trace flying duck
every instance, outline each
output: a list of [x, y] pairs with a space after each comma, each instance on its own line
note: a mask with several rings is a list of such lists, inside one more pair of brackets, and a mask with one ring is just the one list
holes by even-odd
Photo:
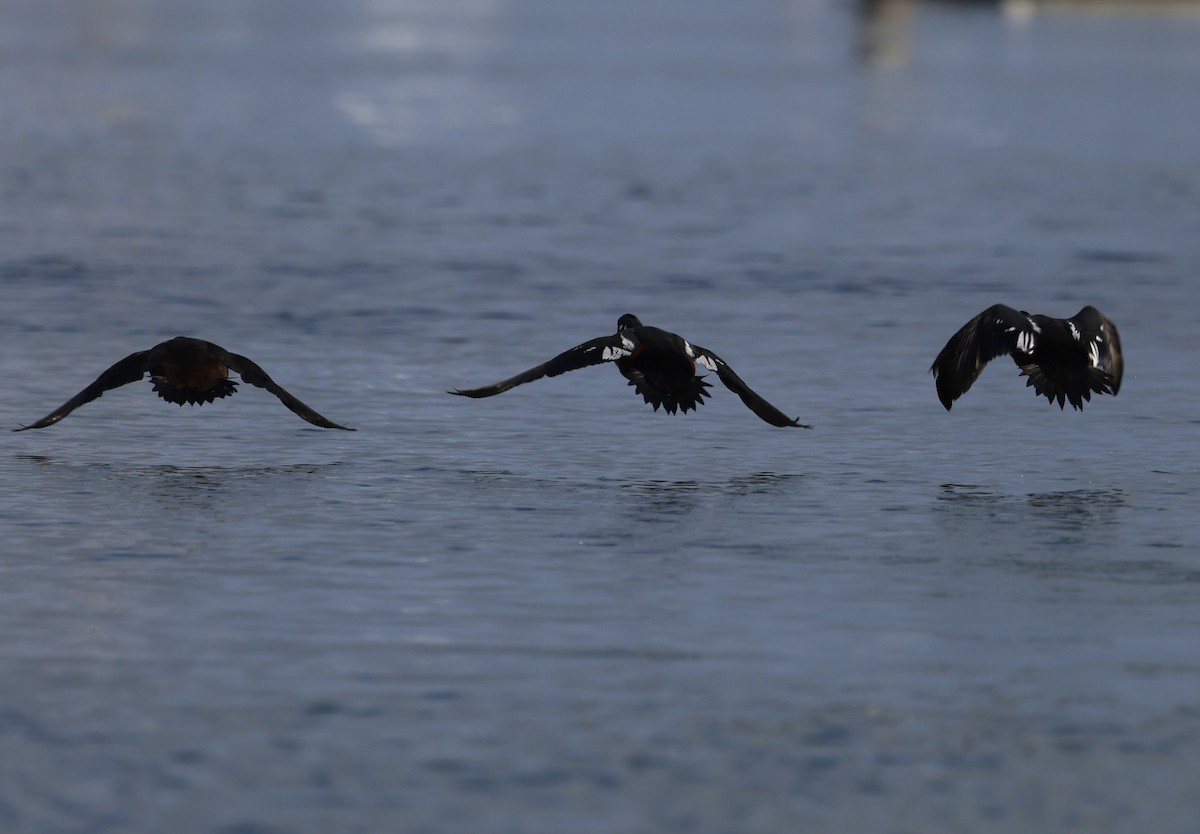
[[931, 369], [941, 403], [949, 411], [954, 401], [967, 392], [989, 361], [1003, 354], [1010, 355], [1036, 393], [1052, 403], [1056, 400], [1062, 409], [1068, 401], [1076, 410], [1082, 410], [1084, 400], [1090, 401], [1091, 393], [1117, 395], [1123, 372], [1123, 360], [1118, 333], [1115, 324], [1093, 307], [1088, 305], [1068, 320], [1032, 314], [995, 304], [970, 320], [952, 337], [934, 361]]
[[147, 350], [134, 353], [114, 364], [81, 392], [50, 414], [34, 423], [13, 431], [45, 428], [59, 421], [75, 409], [100, 397], [106, 391], [140, 380], [148, 371], [154, 391], [163, 399], [181, 406], [186, 403], [200, 405], [236, 393], [237, 382], [228, 378], [231, 369], [239, 374], [243, 382], [265, 389], [277, 396], [286, 407], [311, 424], [325, 428], [354, 430], [333, 422], [317, 413], [272, 380], [264, 370], [248, 358], [229, 352], [217, 345], [203, 340], [181, 336], [159, 344]]
[[655, 327], [643, 325], [635, 315], [626, 314], [619, 317], [615, 334], [594, 339], [567, 350], [547, 362], [491, 386], [467, 390], [454, 390], [449, 393], [475, 398], [489, 397], [543, 377], [554, 377], [570, 371], [605, 362], [615, 362], [618, 370], [656, 412], [661, 406], [669, 414], [696, 409], [708, 394], [709, 383], [696, 374], [697, 364], [716, 373], [722, 383], [741, 398], [745, 405], [763, 420], [774, 426], [812, 428], [788, 417], [749, 388], [727, 363], [714, 353], [689, 342], [678, 335]]

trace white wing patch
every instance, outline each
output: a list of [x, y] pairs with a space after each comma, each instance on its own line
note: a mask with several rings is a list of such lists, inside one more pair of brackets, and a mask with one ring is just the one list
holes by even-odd
[[[1019, 352], [1028, 354], [1032, 353], [1036, 344], [1036, 338], [1035, 333], [1027, 331], [1023, 331], [1019, 333], [1016, 343], [1016, 348]], [[1036, 325], [1032, 325], [1034, 326], [1036, 330]]]
[[1073, 337], [1076, 341], [1080, 341], [1080, 333], [1074, 323], [1068, 320], [1066, 323]]
[[716, 361], [706, 354], [696, 354], [694, 358], [696, 362], [712, 372], [718, 372], [718, 367]]
[[[632, 349], [626, 349], [622, 347], [607, 346], [603, 349], [602, 356], [602, 361], [611, 361], [632, 355]], [[632, 347], [631, 343], [623, 339], [623, 343]]]
[[1096, 368], [1100, 368], [1100, 344], [1101, 340], [1098, 338], [1089, 344], [1089, 362], [1091, 367]]
[[634, 341], [626, 336], [620, 334], [621, 346], [607, 346], [603, 349], [602, 356], [602, 361], [610, 361], [630, 356], [635, 350], [636, 346]]

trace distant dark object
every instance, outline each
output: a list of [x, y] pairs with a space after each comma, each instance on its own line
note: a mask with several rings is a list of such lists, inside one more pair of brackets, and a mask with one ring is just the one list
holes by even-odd
[[287, 408], [309, 423], [325, 428], [353, 430], [330, 421], [310, 408], [273, 381], [263, 369], [246, 357], [231, 353], [213, 343], [188, 337], [177, 337], [145, 351], [135, 353], [118, 362], [100, 375], [98, 379], [55, 411], [35, 423], [14, 430], [40, 429], [56, 423], [75, 409], [102, 396], [104, 392], [142, 379], [145, 373], [150, 373], [154, 391], [166, 401], [182, 405], [186, 403], [201, 405], [235, 393], [237, 383], [227, 377], [230, 370], [237, 372], [244, 382], [267, 390], [276, 395]]
[[696, 409], [709, 394], [706, 389], [712, 387], [695, 373], [697, 364], [717, 373], [722, 383], [741, 398], [745, 405], [763, 420], [777, 427], [811, 427], [789, 418], [750, 389], [725, 361], [710, 351], [690, 343], [676, 334], [642, 324], [636, 316], [627, 313], [619, 318], [617, 333], [583, 343], [530, 370], [491, 386], [468, 390], [454, 390], [449, 393], [475, 398], [489, 397], [531, 381], [614, 360], [619, 371], [656, 412], [661, 406], [669, 414]]
[[1117, 395], [1123, 374], [1123, 361], [1118, 333], [1114, 324], [1094, 307], [1087, 306], [1069, 320], [1029, 314], [1003, 305], [994, 305], [973, 318], [952, 337], [934, 361], [931, 371], [935, 377], [939, 399], [948, 411], [953, 402], [967, 392], [990, 360], [1004, 354], [1010, 355], [1036, 393], [1063, 407], [1068, 400], [1075, 409], [1082, 410], [1084, 400], [1090, 401], [1091, 393]]

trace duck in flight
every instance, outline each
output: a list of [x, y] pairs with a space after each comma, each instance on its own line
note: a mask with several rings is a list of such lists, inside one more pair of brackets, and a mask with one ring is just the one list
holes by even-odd
[[100, 397], [106, 391], [141, 380], [148, 371], [154, 391], [163, 399], [181, 406], [186, 403], [200, 405], [236, 393], [237, 382], [228, 378], [230, 370], [238, 373], [243, 382], [265, 389], [278, 397], [285, 406], [307, 422], [320, 427], [353, 431], [323, 417], [273, 381], [263, 369], [246, 357], [232, 353], [210, 342], [181, 336], [159, 344], [147, 350], [134, 353], [113, 365], [82, 391], [53, 412], [35, 423], [13, 431], [44, 428], [58, 422], [75, 409]]
[[616, 334], [594, 339], [567, 350], [547, 362], [491, 386], [466, 390], [454, 390], [449, 393], [475, 398], [489, 397], [543, 377], [554, 377], [570, 371], [606, 362], [615, 362], [618, 370], [656, 412], [661, 406], [669, 414], [696, 409], [709, 394], [707, 390], [711, 386], [695, 373], [698, 365], [716, 373], [721, 382], [740, 397], [744, 404], [764, 421], [774, 426], [810, 428], [787, 416], [757, 394], [716, 354], [689, 342], [678, 335], [655, 327], [643, 325], [635, 315], [625, 314], [618, 319]]
[[1061, 410], [1068, 401], [1076, 410], [1082, 410], [1084, 400], [1090, 401], [1091, 393], [1117, 395], [1123, 374], [1123, 360], [1118, 333], [1115, 324], [1093, 307], [1088, 305], [1068, 320], [1032, 314], [995, 304], [970, 320], [952, 337], [934, 361], [931, 369], [941, 403], [949, 411], [954, 401], [967, 392], [990, 360], [1005, 354], [1010, 355], [1037, 394], [1059, 404]]

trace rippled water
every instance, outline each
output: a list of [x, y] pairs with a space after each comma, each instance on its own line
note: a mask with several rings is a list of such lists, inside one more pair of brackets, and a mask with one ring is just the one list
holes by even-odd
[[[48, 430], [1, 436], [0, 469], [0, 831], [361, 832], [1197, 831], [1194, 764], [1200, 754], [1200, 586], [1197, 355], [1200, 177], [1196, 146], [1200, 19], [1184, 13], [1003, 15], [992, 7], [893, 4], [872, 19], [828, 2], [303, 2], [151, 3], [15, 3], [0, 28], [0, 279], [4, 426], [28, 424], [64, 401], [115, 360], [177, 334], [197, 335], [254, 358], [295, 395], [357, 434], [314, 430], [258, 388], [198, 409], [167, 406], [143, 383], [112, 391]], [[926, 368], [954, 329], [996, 301], [1059, 316], [1092, 302], [1119, 324], [1128, 362], [1122, 394], [1064, 414], [1033, 398], [1010, 363], [998, 361], [947, 415]], [[771, 429], [721, 387], [699, 414], [673, 418], [649, 411], [612, 368], [592, 368], [476, 402], [445, 390], [494, 382], [612, 328], [625, 311], [717, 350], [759, 392], [815, 430]]]

